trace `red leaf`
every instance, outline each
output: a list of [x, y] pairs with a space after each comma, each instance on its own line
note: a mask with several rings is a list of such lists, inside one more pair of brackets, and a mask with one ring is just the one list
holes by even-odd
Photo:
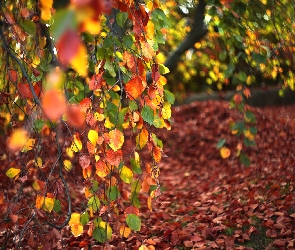
[[56, 45], [57, 51], [58, 49], [58, 54], [60, 61], [64, 64], [69, 64], [71, 60], [76, 54], [79, 48], [81, 43], [82, 43], [81, 39], [78, 34], [74, 31], [70, 29], [66, 30], [68, 31], [65, 31], [59, 40]]
[[92, 90], [96, 90], [101, 88], [103, 84], [104, 79], [103, 78], [103, 73], [99, 74], [93, 75], [91, 79], [88, 84], [89, 84], [89, 89]]
[[84, 169], [88, 167], [90, 164], [91, 160], [89, 156], [84, 154], [79, 157], [79, 162], [80, 166]]
[[116, 152], [111, 149], [109, 149], [106, 154], [106, 160], [112, 165], [117, 166], [119, 165], [123, 155], [121, 150], [117, 150]]

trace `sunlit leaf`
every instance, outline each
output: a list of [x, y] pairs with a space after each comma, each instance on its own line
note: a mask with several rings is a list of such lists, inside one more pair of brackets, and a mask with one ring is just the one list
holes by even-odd
[[21, 170], [16, 168], [11, 168], [7, 170], [6, 174], [9, 178], [13, 178], [19, 175], [19, 174]]
[[40, 0], [41, 4], [40, 8], [41, 10], [41, 20], [42, 18], [45, 22], [46, 21], [50, 20], [51, 16], [51, 7], [52, 9], [53, 0]]
[[138, 98], [143, 92], [144, 91], [146, 86], [146, 82], [145, 82], [138, 76], [136, 76], [129, 80], [125, 86], [125, 89], [128, 95], [128, 96], [131, 100], [134, 99]]
[[77, 152], [81, 150], [82, 148], [82, 143], [80, 139], [76, 137], [78, 136], [74, 135], [74, 139], [71, 146], [71, 150], [75, 152]]
[[68, 224], [70, 225], [68, 226], [76, 225], [80, 224], [80, 214], [78, 213], [72, 213], [71, 216], [70, 220]]
[[73, 168], [72, 164], [70, 160], [65, 159], [63, 162], [64, 166], [67, 171], [69, 171]]
[[116, 151], [121, 148], [124, 142], [124, 136], [120, 130], [116, 129], [115, 129], [111, 131], [110, 130], [109, 135], [110, 139], [109, 146], [115, 151]]
[[171, 116], [171, 104], [167, 102], [166, 101], [163, 105], [162, 112], [162, 117], [165, 119], [169, 119]]
[[7, 143], [10, 150], [13, 151], [17, 151], [21, 149], [25, 146], [28, 140], [29, 140], [27, 131], [23, 129], [16, 129], [8, 139]]
[[100, 160], [97, 161], [95, 165], [96, 169], [96, 173], [99, 177], [103, 178], [104, 177], [108, 174], [107, 166], [105, 162], [104, 161], [100, 159]]
[[131, 182], [133, 178], [133, 173], [128, 167], [124, 166], [123, 166], [120, 172], [120, 178], [126, 183], [131, 183]]
[[143, 149], [143, 148], [146, 144], [148, 141], [148, 137], [149, 133], [148, 132], [144, 127], [137, 136], [136, 138], [136, 142], [137, 146], [139, 149]]
[[89, 130], [88, 134], [88, 138], [92, 145], [93, 144], [95, 146], [97, 142], [98, 138], [98, 133], [94, 130]]
[[22, 152], [27, 152], [31, 150], [32, 150], [35, 144], [35, 139], [29, 139], [25, 145], [22, 150]]
[[229, 157], [231, 153], [230, 149], [226, 147], [222, 147], [220, 150], [220, 154], [223, 159], [225, 159]]
[[55, 200], [54, 198], [46, 197], [45, 198], [43, 206], [43, 209], [48, 212], [51, 212], [53, 210], [54, 206]]
[[83, 225], [79, 224], [75, 224], [71, 226], [71, 231], [73, 235], [77, 237], [78, 236], [82, 234], [83, 232]]

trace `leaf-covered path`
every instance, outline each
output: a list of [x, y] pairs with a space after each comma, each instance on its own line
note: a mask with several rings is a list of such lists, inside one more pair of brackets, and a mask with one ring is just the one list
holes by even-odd
[[[154, 204], [154, 211], [145, 215], [144, 225], [140, 233], [147, 246], [152, 245], [156, 249], [294, 249], [295, 243], [295, 195], [294, 191], [295, 179], [295, 106], [281, 107], [271, 107], [260, 109], [253, 109], [257, 119], [258, 134], [256, 138], [257, 146], [247, 150], [252, 163], [248, 168], [240, 165], [235, 155], [237, 140], [230, 132], [229, 125], [232, 119], [236, 119], [239, 115], [236, 111], [228, 109], [228, 103], [217, 101], [196, 102], [189, 105], [175, 108], [173, 129], [162, 135], [167, 156], [160, 165], [161, 173], [160, 177], [162, 188], [161, 202]], [[232, 155], [227, 159], [222, 159], [216, 147], [217, 141], [221, 138], [226, 138], [226, 144], [232, 151]], [[142, 244], [136, 236], [132, 241], [133, 246]], [[128, 241], [122, 245], [131, 247]]]

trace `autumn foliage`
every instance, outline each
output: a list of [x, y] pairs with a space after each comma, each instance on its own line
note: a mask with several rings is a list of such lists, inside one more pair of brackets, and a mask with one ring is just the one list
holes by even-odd
[[[32, 248], [43, 245], [44, 249], [55, 247], [54, 242], [59, 236], [58, 230], [68, 226], [73, 236], [77, 237], [85, 233], [102, 244], [111, 240], [114, 232], [124, 238], [141, 229], [140, 207], [144, 204], [152, 211], [152, 202], [160, 195], [159, 174], [159, 165], [163, 152], [163, 144], [156, 134], [156, 129], [170, 129], [171, 105], [174, 101], [173, 93], [163, 89], [167, 79], [162, 75], [169, 71], [165, 66], [155, 63], [154, 58], [158, 51], [158, 43], [162, 42], [160, 29], [165, 27], [165, 15], [158, 1], [149, 2], [145, 5], [132, 1], [72, 1], [62, 9], [54, 9], [53, 1], [41, 0], [36, 3], [14, 5], [7, 1], [1, 8], [1, 51], [6, 61], [1, 67], [6, 73], [5, 80], [1, 83], [2, 125], [1, 132], [8, 134], [2, 149], [2, 158], [7, 162], [2, 178], [9, 188], [2, 186], [0, 191], [1, 221], [1, 230], [9, 230], [15, 227], [19, 238], [14, 243], [16, 248], [22, 247], [25, 242]], [[71, 205], [77, 194], [68, 183], [77, 182], [84, 197], [77, 208]], [[152, 79], [148, 84], [146, 79], [148, 72], [152, 72]], [[34, 243], [34, 235], [40, 239]], [[139, 201], [139, 196], [145, 197]]]

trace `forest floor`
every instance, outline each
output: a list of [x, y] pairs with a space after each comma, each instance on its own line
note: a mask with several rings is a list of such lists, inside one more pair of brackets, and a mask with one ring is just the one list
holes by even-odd
[[[160, 162], [160, 180], [162, 192], [159, 201], [153, 203], [153, 212], [144, 207], [141, 208], [142, 227], [140, 232], [132, 234], [126, 240], [115, 236], [108, 246], [111, 249], [136, 249], [143, 244], [149, 249], [257, 249], [295, 249], [295, 105], [276, 107], [251, 108], [256, 116], [258, 133], [256, 137], [256, 146], [245, 150], [251, 160], [251, 164], [248, 168], [240, 164], [236, 152], [236, 147], [238, 140], [230, 131], [229, 125], [231, 121], [241, 118], [238, 112], [228, 108], [228, 101], [212, 101], [196, 102], [174, 108], [172, 130], [161, 133], [160, 137], [164, 143], [164, 151], [167, 156]], [[216, 146], [219, 138], [225, 138], [227, 147], [231, 149], [231, 156], [226, 159], [222, 159]], [[78, 240], [72, 247], [80, 245]], [[102, 249], [99, 245], [91, 249]]]
[[[241, 165], [236, 155], [237, 137], [231, 134], [229, 126], [231, 121], [240, 119], [241, 115], [235, 110], [229, 110], [227, 101], [212, 101], [196, 102], [174, 108], [172, 130], [161, 132], [157, 135], [164, 143], [164, 152], [168, 157], [163, 158], [160, 164], [160, 172], [161, 195], [158, 201], [153, 201], [153, 210], [149, 211], [145, 205], [140, 209], [142, 222], [141, 230], [125, 239], [115, 234], [106, 249], [137, 249], [143, 244], [148, 249], [256, 249], [295, 249], [295, 105], [276, 107], [251, 108], [256, 116], [258, 133], [256, 137], [256, 146], [246, 149], [247, 154], [251, 160], [251, 165], [247, 167]], [[62, 241], [63, 246], [67, 245], [67, 249], [105, 249], [97, 244], [93, 240], [82, 235], [77, 238], [70, 236], [69, 229], [62, 232], [63, 237]], [[226, 139], [226, 146], [232, 150], [229, 158], [223, 160], [216, 146], [220, 138]], [[146, 203], [145, 199], [140, 203]], [[75, 201], [79, 202], [78, 196]], [[71, 183], [75, 187], [76, 183]]]

